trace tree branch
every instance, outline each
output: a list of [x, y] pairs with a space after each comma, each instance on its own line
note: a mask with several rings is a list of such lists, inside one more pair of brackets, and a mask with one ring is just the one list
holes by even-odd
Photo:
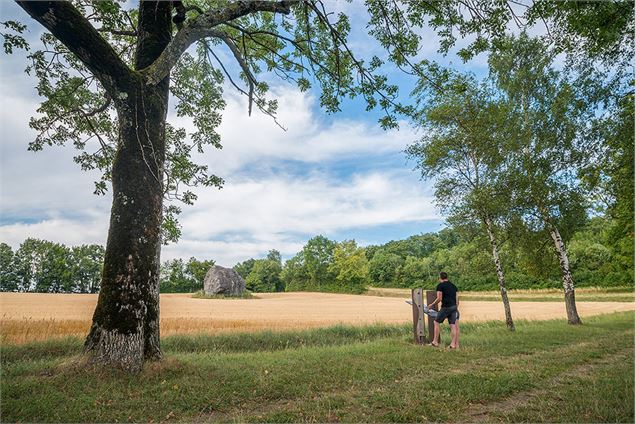
[[114, 35], [127, 36], [136, 36], [138, 35], [137, 31], [127, 30], [121, 30], [113, 29], [101, 28], [97, 30], [100, 32], [109, 33]]
[[210, 35], [221, 39], [229, 48], [245, 74], [246, 78], [248, 82], [249, 89], [248, 96], [249, 101], [248, 112], [249, 116], [251, 116], [252, 107], [253, 103], [253, 97], [254, 87], [257, 83], [257, 82], [243, 56], [238, 48], [234, 42], [227, 33], [220, 31], [210, 31]]
[[174, 37], [156, 61], [142, 71], [145, 75], [148, 84], [156, 84], [164, 78], [176, 64], [180, 57], [192, 43], [208, 36], [214, 36], [214, 27], [220, 24], [228, 22], [254, 12], [268, 12], [288, 14], [291, 6], [300, 2], [302, 0], [268, 1], [257, 0], [251, 1], [244, 0], [232, 3], [222, 8], [211, 10], [187, 22], [184, 26]]
[[17, 1], [18, 5], [48, 30], [74, 54], [78, 57], [101, 83], [106, 90], [112, 95], [116, 95], [121, 81], [129, 76], [131, 72], [127, 65], [122, 61], [110, 44], [108, 44], [94, 27], [90, 23], [69, 1]]

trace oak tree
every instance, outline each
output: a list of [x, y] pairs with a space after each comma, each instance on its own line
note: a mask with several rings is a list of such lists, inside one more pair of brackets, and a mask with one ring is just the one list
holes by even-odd
[[[206, 146], [220, 147], [220, 138], [216, 130], [222, 119], [223, 89], [230, 85], [248, 98], [248, 113], [256, 109], [275, 118], [277, 101], [267, 96], [267, 79], [278, 78], [296, 83], [303, 91], [315, 85], [321, 90], [320, 103], [328, 112], [338, 111], [342, 97], [363, 96], [371, 109], [377, 105], [385, 111], [383, 126], [394, 126], [396, 88], [372, 71], [378, 66], [358, 60], [345, 42], [351, 26], [345, 13], [333, 14], [322, 1], [139, 1], [138, 8], [129, 10], [117, 1], [17, 1], [18, 5], [47, 30], [41, 38], [43, 48], [30, 53], [27, 71], [38, 79], [37, 90], [44, 100], [30, 126], [40, 133], [29, 148], [36, 151], [48, 145], [71, 143], [80, 151], [74, 160], [84, 169], [100, 169], [104, 175], [94, 189], [101, 194], [111, 185], [113, 200], [99, 299], [84, 349], [92, 361], [134, 371], [141, 368], [145, 360], [161, 358], [159, 324], [159, 268], [161, 243], [178, 238], [179, 230], [175, 217], [180, 210], [176, 204], [164, 203], [164, 198], [176, 199], [190, 205], [196, 198], [190, 186], [221, 187], [223, 180], [193, 160], [193, 152], [202, 153]], [[23, 23], [3, 22], [3, 26], [16, 34], [2, 33], [6, 52], [29, 45], [19, 34], [25, 30]], [[191, 119], [196, 129], [191, 134], [166, 122], [170, 97], [174, 97], [176, 114]]]

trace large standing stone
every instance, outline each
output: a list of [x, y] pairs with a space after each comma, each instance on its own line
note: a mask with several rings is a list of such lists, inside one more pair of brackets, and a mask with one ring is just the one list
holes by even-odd
[[204, 280], [204, 290], [205, 294], [210, 295], [241, 296], [245, 290], [246, 286], [243, 279], [235, 270], [215, 265], [207, 273]]

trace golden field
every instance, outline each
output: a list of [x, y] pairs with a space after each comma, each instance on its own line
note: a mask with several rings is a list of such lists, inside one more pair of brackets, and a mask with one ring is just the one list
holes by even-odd
[[[161, 294], [161, 335], [196, 333], [214, 333], [244, 331], [296, 329], [329, 326], [337, 324], [361, 325], [376, 323], [406, 323], [412, 321], [412, 309], [403, 301], [409, 291], [402, 291], [399, 297], [350, 295], [322, 293], [276, 293], [258, 294], [256, 299], [207, 299], [193, 298], [191, 294]], [[0, 293], [0, 341], [10, 343], [22, 343], [55, 337], [72, 336], [84, 336], [88, 331], [98, 295], [79, 294]], [[563, 301], [548, 302], [512, 302], [512, 312], [515, 319], [541, 320], [566, 317]], [[461, 319], [465, 322], [504, 320], [504, 312], [500, 301], [463, 300], [461, 304]], [[582, 301], [577, 304], [581, 317], [613, 312], [635, 310], [635, 302], [588, 302]]]

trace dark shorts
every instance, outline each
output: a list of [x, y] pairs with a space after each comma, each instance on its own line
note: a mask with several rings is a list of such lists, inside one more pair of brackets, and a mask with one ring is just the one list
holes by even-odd
[[454, 325], [459, 318], [459, 312], [456, 306], [445, 308], [441, 308], [437, 315], [435, 321], [439, 323], [443, 323], [447, 317], [449, 324]]

